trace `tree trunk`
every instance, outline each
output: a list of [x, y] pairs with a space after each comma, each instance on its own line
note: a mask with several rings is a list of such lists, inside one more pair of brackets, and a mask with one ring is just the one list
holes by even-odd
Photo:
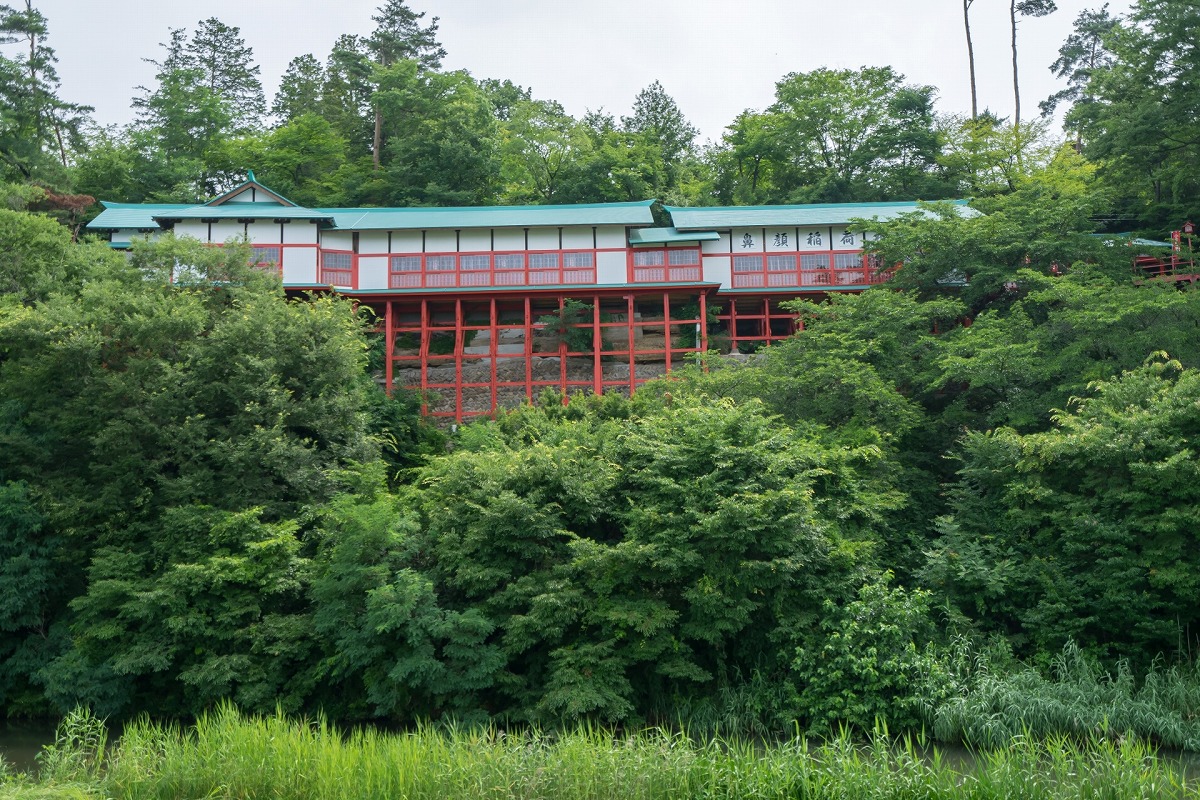
[[975, 64], [972, 39], [969, 18], [969, 8], [975, 0], [963, 0], [963, 13], [969, 64], [969, 75], [972, 107], [971, 116], [973, 120], [977, 118], [978, 114], [977, 91]]
[[1010, 0], [1010, 20], [1014, 100], [1014, 126], [1019, 126], [1021, 117], [1019, 86], [1018, 75], [1017, 25], [1016, 0]]
[[374, 171], [379, 171], [381, 164], [380, 152], [381, 148], [382, 132], [382, 114], [377, 104], [375, 110], [373, 141], [373, 163]]
[[68, 166], [67, 158], [61, 127], [55, 122], [54, 127], [54, 131], [58, 146], [62, 165], [64, 167]]

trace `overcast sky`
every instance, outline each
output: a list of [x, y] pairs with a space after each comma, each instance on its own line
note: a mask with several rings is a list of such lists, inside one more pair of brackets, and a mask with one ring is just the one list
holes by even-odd
[[[772, 102], [775, 82], [786, 74], [816, 69], [891, 65], [911, 82], [936, 86], [939, 112], [970, 113], [970, 97], [960, 0], [600, 0], [411, 0], [410, 7], [440, 18], [439, 35], [448, 54], [444, 67], [467, 70], [477, 78], [505, 78], [532, 89], [536, 98], [559, 100], [573, 116], [601, 108], [617, 117], [628, 114], [636, 92], [658, 79], [705, 139], [716, 139], [742, 109], [763, 109]], [[57, 50], [63, 97], [93, 106], [100, 124], [128, 123], [135, 86], [152, 84], [154, 68], [142, 59], [159, 57], [170, 27], [193, 29], [199, 20], [213, 16], [239, 29], [256, 56], [269, 104], [290, 58], [309, 52], [324, 62], [338, 34], [369, 34], [378, 0], [108, 0], [34, 0], [50, 23], [49, 44]], [[1080, 10], [1101, 6], [1102, 0], [1059, 0], [1060, 11], [1046, 18], [1022, 20], [1019, 31], [1023, 117], [1037, 115], [1037, 103], [1059, 88], [1048, 69]], [[1006, 1], [978, 0], [971, 11], [981, 106], [1010, 117], [1013, 103]], [[1126, 13], [1130, 4], [1119, 0], [1109, 3], [1114, 14]]]

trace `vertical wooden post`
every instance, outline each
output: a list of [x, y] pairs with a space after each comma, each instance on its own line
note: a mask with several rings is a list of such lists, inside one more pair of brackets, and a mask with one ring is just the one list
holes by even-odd
[[532, 373], [533, 339], [531, 300], [528, 295], [524, 298], [525, 354], [525, 386], [528, 402], [533, 403], [533, 378]]
[[737, 302], [736, 298], [731, 298], [730, 303], [729, 326], [729, 330], [731, 341], [731, 354], [740, 352], [738, 345], [739, 345], [737, 322]]
[[461, 297], [455, 299], [455, 349], [454, 353], [455, 363], [455, 421], [459, 423], [463, 422], [463, 352], [465, 348], [465, 336], [462, 305]]
[[603, 394], [603, 367], [602, 363], [603, 337], [603, 330], [600, 326], [601, 314], [599, 296], [593, 296], [593, 365], [594, 369], [593, 378], [593, 390], [595, 394]]
[[636, 361], [634, 320], [635, 308], [634, 299], [633, 295], [627, 295], [627, 335], [629, 374], [629, 390], [631, 397], [635, 388]]
[[494, 416], [498, 408], [498, 352], [499, 342], [497, 301], [494, 296], [490, 300], [490, 390], [491, 394], [490, 413]]
[[420, 315], [421, 323], [421, 330], [419, 351], [420, 367], [420, 383], [422, 394], [422, 414], [429, 414], [427, 399], [428, 395], [428, 357], [431, 332], [430, 333], [428, 302], [427, 298], [422, 298]]
[[700, 318], [699, 327], [699, 343], [701, 352], [707, 352], [708, 348], [707, 321], [707, 308], [706, 293], [701, 291], [699, 298], [699, 314]]
[[385, 391], [388, 396], [393, 395], [394, 357], [394, 334], [393, 301], [388, 299], [385, 306]]
[[670, 372], [672, 364], [671, 354], [670, 309], [669, 296], [665, 291], [662, 296], [663, 303], [664, 321], [663, 329], [664, 331], [664, 360], [666, 372]]
[[[562, 403], [565, 407], [569, 401], [567, 358], [568, 348], [564, 328], [564, 336], [559, 340], [558, 349], [560, 361], [560, 390], [562, 394]], [[560, 320], [563, 316], [565, 298], [559, 295], [558, 300]], [[569, 327], [575, 327], [573, 321]]]

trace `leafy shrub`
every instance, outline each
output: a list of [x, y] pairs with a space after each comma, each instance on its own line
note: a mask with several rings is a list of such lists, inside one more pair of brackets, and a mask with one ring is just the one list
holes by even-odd
[[828, 600], [817, 633], [797, 651], [792, 672], [799, 691], [796, 701], [796, 712], [813, 730], [828, 731], [845, 725], [869, 732], [879, 720], [895, 728], [917, 727], [923, 702], [946, 691], [948, 675], [929, 644], [933, 631], [928, 592], [887, 586], [888, 575], [882, 581], [862, 586], [856, 599], [842, 607]]

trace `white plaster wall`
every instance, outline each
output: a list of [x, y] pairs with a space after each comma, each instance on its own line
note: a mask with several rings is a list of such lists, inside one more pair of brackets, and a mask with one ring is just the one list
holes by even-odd
[[491, 250], [491, 233], [490, 229], [474, 229], [472, 230], [463, 230], [460, 235], [459, 248], [461, 252], [485, 252]]
[[557, 228], [531, 228], [528, 234], [529, 250], [554, 250], [559, 249], [559, 237]]
[[564, 228], [562, 233], [563, 249], [591, 249], [593, 246], [592, 226], [573, 226]]
[[701, 243], [701, 249], [703, 254], [728, 254], [730, 251], [730, 234], [727, 230], [719, 233], [720, 239], [707, 241]]
[[276, 202], [276, 200], [265, 192], [259, 191], [254, 187], [247, 187], [246, 189], [226, 199], [223, 203]]
[[288, 248], [283, 251], [283, 281], [284, 285], [313, 284], [317, 282], [317, 250], [308, 248]]
[[388, 256], [366, 256], [360, 255], [358, 262], [359, 267], [358, 284], [358, 289], [386, 289], [388, 285]]
[[597, 247], [602, 248], [623, 248], [628, 245], [625, 226], [599, 226], [596, 233], [597, 239]]
[[294, 221], [283, 225], [284, 239], [284, 243], [293, 244], [315, 244], [317, 241], [317, 226], [307, 221]]
[[495, 251], [517, 251], [524, 250], [524, 234], [523, 229], [517, 228], [498, 228], [494, 230], [495, 246]]
[[456, 237], [454, 230], [430, 230], [426, 232], [425, 245], [425, 252], [432, 253], [448, 253], [457, 251]]
[[387, 231], [362, 231], [359, 237], [359, 254], [379, 254], [388, 252]]
[[402, 230], [402, 231], [392, 231], [392, 252], [405, 254], [420, 253], [422, 242], [420, 231]]
[[597, 283], [601, 285], [626, 284], [628, 280], [626, 254], [622, 252], [598, 252], [597, 257]]
[[286, 224], [282, 226], [278, 223], [272, 222], [268, 220], [259, 220], [249, 224], [247, 228], [249, 239], [252, 243], [272, 244], [281, 243], [281, 227], [287, 228]]
[[194, 220], [184, 220], [176, 224], [173, 229], [176, 237], [182, 237], [189, 236], [204, 241], [208, 241], [208, 227], [206, 223], [201, 223]]
[[728, 255], [724, 256], [706, 256], [702, 257], [703, 265], [703, 277], [706, 282], [720, 282], [722, 289], [729, 289], [732, 285], [731, 273], [732, 275], [731, 259]]
[[232, 238], [237, 239], [241, 239], [245, 234], [245, 229], [242, 223], [239, 223], [235, 220], [222, 220], [212, 223], [212, 228], [211, 241], [215, 243], [223, 243]]
[[353, 242], [351, 232], [345, 231], [323, 231], [321, 238], [321, 246], [326, 249], [341, 250], [352, 250]]

